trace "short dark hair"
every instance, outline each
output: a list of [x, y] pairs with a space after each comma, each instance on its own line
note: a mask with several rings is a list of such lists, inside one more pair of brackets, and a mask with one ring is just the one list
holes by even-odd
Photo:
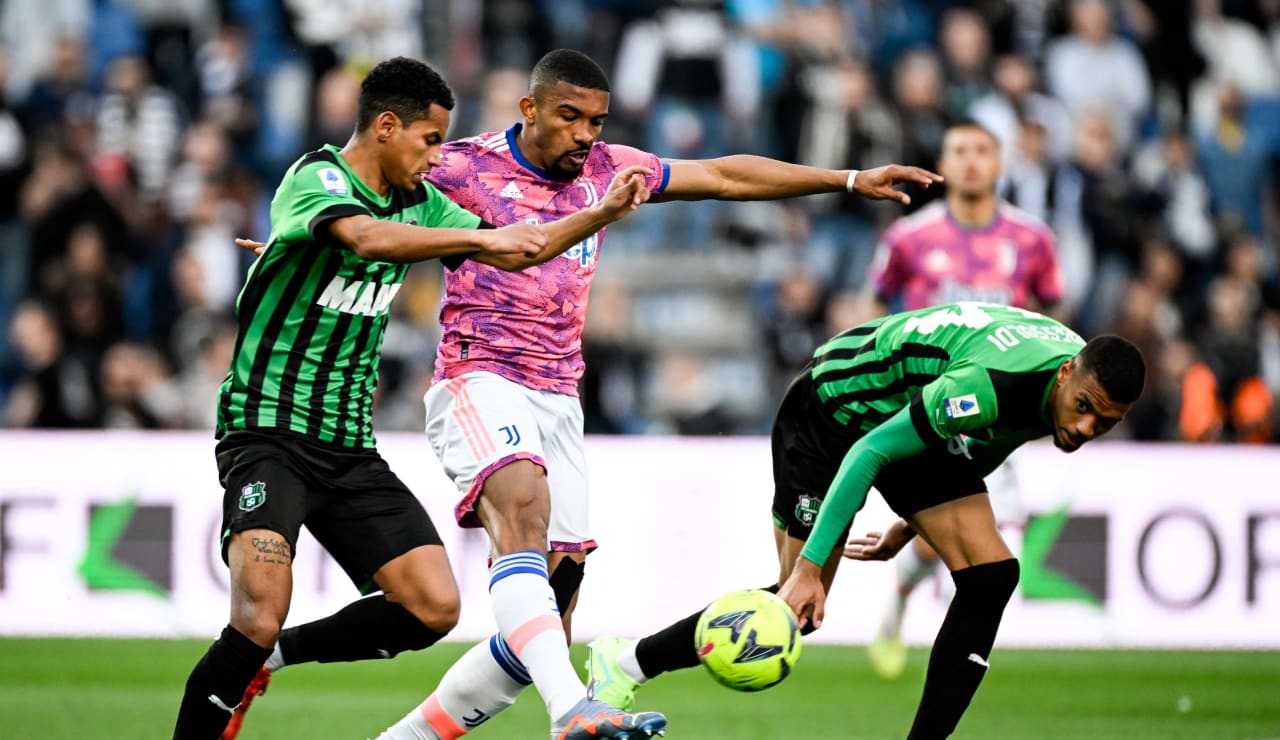
[[362, 80], [357, 109], [357, 133], [366, 130], [382, 112], [389, 111], [397, 115], [406, 126], [426, 117], [432, 103], [451, 111], [455, 103], [452, 91], [439, 73], [422, 61], [400, 56], [380, 62]]
[[1094, 376], [1110, 400], [1120, 403], [1133, 403], [1139, 398], [1143, 390], [1146, 367], [1144, 358], [1138, 347], [1125, 338], [1115, 335], [1100, 335], [1090, 340], [1077, 356], [1078, 367]]
[[950, 123], [944, 131], [944, 136], [950, 132], [962, 129], [975, 129], [984, 133], [994, 141], [998, 145], [1002, 144], [999, 137], [987, 126], [975, 119], [971, 118], [961, 118]]
[[584, 53], [571, 49], [556, 49], [544, 55], [536, 64], [531, 74], [531, 91], [536, 94], [539, 90], [563, 82], [582, 88], [610, 92], [609, 80], [599, 65]]

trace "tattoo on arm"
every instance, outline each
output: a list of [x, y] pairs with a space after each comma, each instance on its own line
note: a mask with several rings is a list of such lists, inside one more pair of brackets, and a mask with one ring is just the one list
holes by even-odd
[[267, 538], [253, 537], [250, 542], [255, 552], [253, 561], [271, 564], [291, 565], [291, 549], [288, 543], [281, 538]]

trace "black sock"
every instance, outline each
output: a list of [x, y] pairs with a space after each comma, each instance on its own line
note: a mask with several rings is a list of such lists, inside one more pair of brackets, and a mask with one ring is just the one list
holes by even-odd
[[355, 601], [331, 616], [284, 630], [278, 641], [286, 665], [312, 662], [345, 662], [371, 659], [390, 658], [403, 651], [424, 649], [445, 636], [427, 627], [403, 607], [388, 600], [380, 594]]
[[[216, 739], [221, 735], [231, 717], [231, 712], [239, 703], [246, 688], [258, 670], [271, 653], [271, 649], [258, 646], [241, 633], [228, 625], [196, 665], [188, 678], [175, 726], [173, 740], [197, 740]], [[223, 706], [213, 703], [215, 697]]]
[[1019, 568], [1016, 558], [967, 568], [952, 573], [956, 591], [932, 649], [922, 698], [908, 740], [928, 740], [947, 737], [952, 733], [986, 673], [988, 660], [1004, 609], [1018, 582]]
[[[702, 609], [647, 637], [640, 639], [636, 647], [636, 656], [639, 666], [646, 677], [651, 679], [665, 672], [697, 666], [700, 662], [696, 646], [696, 626], [702, 614]], [[762, 589], [776, 594], [780, 587], [775, 584]]]

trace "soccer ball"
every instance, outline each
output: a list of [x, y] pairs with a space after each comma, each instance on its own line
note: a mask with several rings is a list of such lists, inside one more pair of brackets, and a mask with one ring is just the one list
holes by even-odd
[[717, 599], [704, 610], [697, 624], [695, 643], [701, 661], [715, 680], [732, 689], [743, 691], [759, 691], [778, 684], [789, 675], [801, 653], [800, 631], [797, 619], [785, 601], [770, 592], [761, 590], [744, 590], [729, 593]]

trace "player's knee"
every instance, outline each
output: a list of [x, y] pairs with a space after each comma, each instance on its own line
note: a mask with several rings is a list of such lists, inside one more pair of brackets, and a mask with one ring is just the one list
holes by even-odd
[[973, 596], [1003, 607], [1010, 599], [1019, 581], [1020, 575], [1019, 561], [1014, 557], [1005, 560], [974, 566], [953, 573], [958, 597], [962, 592], [967, 596]]
[[433, 645], [449, 632], [457, 623], [459, 615], [458, 603], [456, 599], [451, 602], [435, 602], [411, 609], [406, 607], [390, 615], [381, 626], [382, 651], [390, 658], [402, 652], [421, 650]]
[[561, 560], [549, 577], [549, 581], [553, 591], [560, 613], [565, 614], [568, 610], [574, 596], [577, 592], [583, 579], [585, 564], [567, 557]]
[[230, 625], [256, 644], [263, 647], [272, 646], [277, 642], [286, 615], [259, 603], [243, 602], [237, 604], [233, 602]]
[[[456, 588], [444, 593], [422, 593], [409, 600], [400, 598], [397, 594], [386, 593], [387, 600], [397, 604], [412, 617], [414, 624], [406, 623], [406, 633], [412, 639], [416, 624], [425, 627], [438, 635], [445, 635], [456, 626], [460, 616], [460, 598]], [[414, 646], [404, 649], [419, 649]]]
[[460, 601], [456, 598], [450, 601], [442, 601], [433, 603], [421, 612], [414, 614], [422, 624], [430, 630], [440, 635], [446, 634], [457, 625], [460, 615]]

